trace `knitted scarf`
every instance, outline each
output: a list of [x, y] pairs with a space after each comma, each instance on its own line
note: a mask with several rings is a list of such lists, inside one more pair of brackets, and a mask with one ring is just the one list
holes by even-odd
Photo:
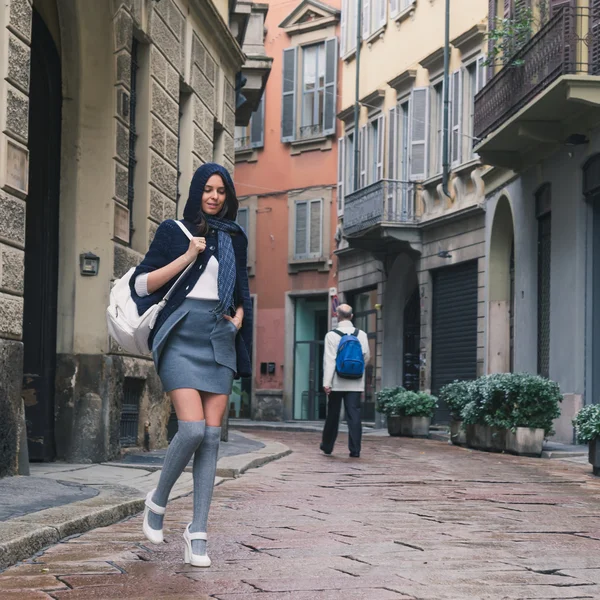
[[236, 264], [233, 246], [230, 234], [235, 233], [245, 235], [244, 231], [236, 222], [228, 220], [211, 217], [207, 217], [208, 226], [218, 231], [218, 249], [219, 254], [218, 259], [219, 264], [218, 273], [218, 288], [219, 302], [213, 313], [220, 316], [228, 313], [234, 307], [234, 292], [236, 280]]

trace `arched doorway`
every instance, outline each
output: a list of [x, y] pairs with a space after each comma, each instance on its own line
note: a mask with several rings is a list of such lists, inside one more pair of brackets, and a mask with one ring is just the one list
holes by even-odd
[[491, 240], [489, 256], [489, 277], [488, 362], [488, 373], [510, 372], [514, 364], [514, 271], [515, 267], [513, 214], [507, 196], [502, 196], [497, 204], [492, 226]]
[[58, 246], [62, 100], [60, 55], [47, 24], [34, 6], [32, 20], [29, 120], [29, 180], [26, 219], [23, 335], [24, 351], [24, 389], [30, 460], [51, 460], [55, 457], [54, 436], [54, 397], [56, 357], [58, 265]]

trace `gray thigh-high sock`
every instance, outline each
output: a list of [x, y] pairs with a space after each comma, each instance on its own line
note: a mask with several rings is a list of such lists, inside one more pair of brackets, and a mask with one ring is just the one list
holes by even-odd
[[[167, 451], [157, 487], [153, 495], [152, 499], [158, 506], [165, 507], [171, 490], [173, 486], [189, 462], [193, 454], [203, 441], [206, 427], [205, 420], [197, 421], [184, 421], [178, 420], [178, 431], [171, 441]], [[154, 529], [162, 529], [163, 516], [154, 514], [150, 510], [148, 521], [149, 526]]]
[[[193, 520], [190, 526], [190, 533], [206, 532], [209, 510], [213, 492], [221, 433], [221, 427], [215, 427], [207, 426], [203, 442], [198, 448], [195, 453], [193, 469], [194, 489], [194, 499]], [[202, 555], [206, 553], [206, 540], [192, 540], [192, 553]]]

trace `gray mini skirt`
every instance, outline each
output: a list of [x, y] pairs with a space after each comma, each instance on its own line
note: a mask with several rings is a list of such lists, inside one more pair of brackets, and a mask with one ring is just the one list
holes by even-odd
[[152, 353], [156, 369], [166, 392], [181, 388], [189, 388], [216, 394], [231, 394], [234, 375], [237, 369], [236, 347], [235, 342], [238, 331], [234, 323], [211, 313], [219, 302], [210, 300], [186, 299], [168, 318], [154, 336]]

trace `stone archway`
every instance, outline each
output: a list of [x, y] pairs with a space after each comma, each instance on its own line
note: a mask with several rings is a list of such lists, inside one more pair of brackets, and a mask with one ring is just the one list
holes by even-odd
[[513, 364], [513, 330], [512, 325], [514, 318], [514, 225], [513, 215], [509, 200], [506, 196], [502, 196], [497, 203], [492, 225], [489, 259], [488, 332], [488, 373], [511, 372]]
[[382, 387], [388, 387], [404, 384], [405, 355], [405, 311], [418, 287], [418, 278], [414, 260], [405, 253], [396, 257], [388, 273], [383, 309], [384, 331], [382, 365]]

